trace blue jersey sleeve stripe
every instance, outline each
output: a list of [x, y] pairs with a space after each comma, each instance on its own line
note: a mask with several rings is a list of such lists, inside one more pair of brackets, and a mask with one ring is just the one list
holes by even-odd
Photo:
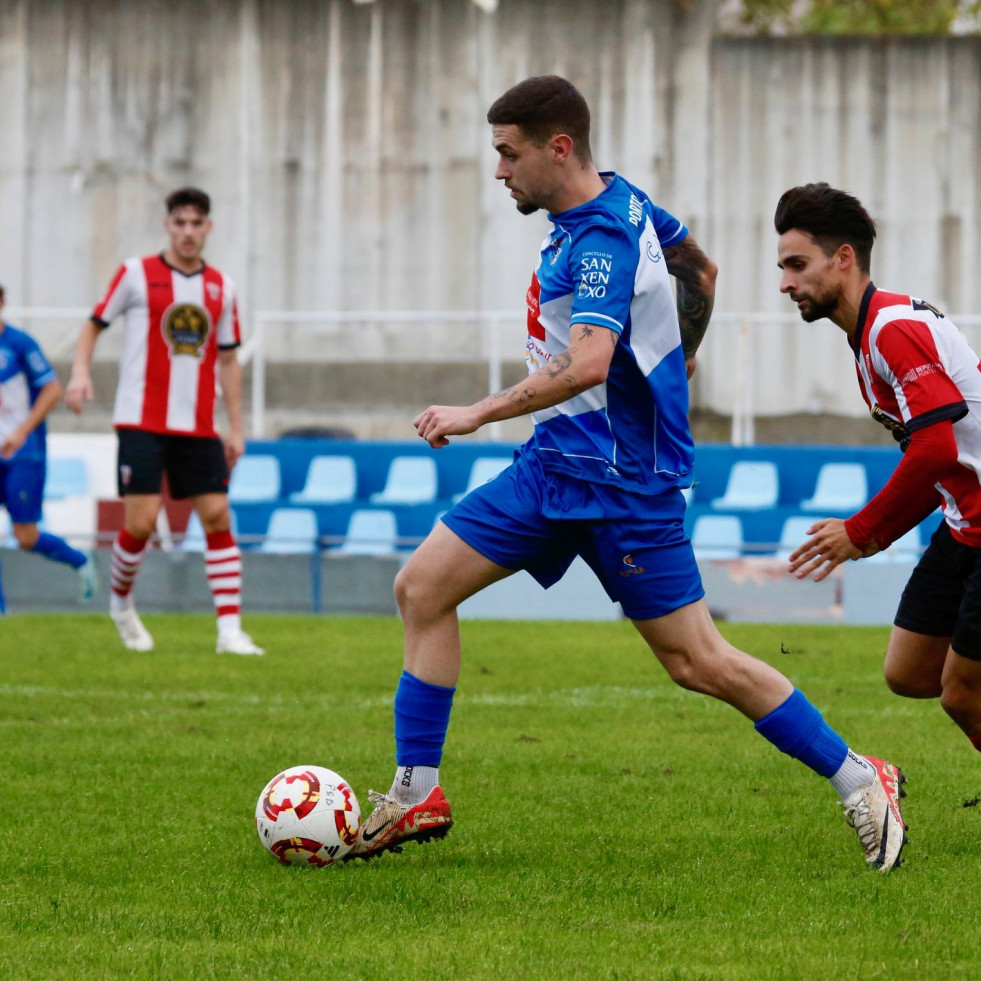
[[57, 380], [58, 376], [53, 368], [40, 376], [31, 379], [31, 384], [35, 387], [39, 389], [44, 387], [51, 382]]
[[577, 313], [570, 318], [570, 324], [585, 323], [590, 323], [605, 327], [612, 327], [618, 333], [622, 333], [623, 329], [623, 325], [614, 318], [598, 313], [587, 313]]
[[666, 238], [658, 237], [662, 248], [666, 248], [670, 247], [684, 239], [690, 233], [682, 221], [678, 221], [678, 226], [672, 234]]

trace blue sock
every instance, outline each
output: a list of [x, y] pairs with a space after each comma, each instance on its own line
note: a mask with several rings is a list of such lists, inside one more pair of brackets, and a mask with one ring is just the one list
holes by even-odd
[[84, 565], [88, 560], [87, 556], [82, 552], [72, 547], [61, 538], [46, 532], [41, 532], [35, 544], [31, 550], [55, 561], [67, 564], [76, 570]]
[[791, 695], [776, 708], [755, 723], [756, 730], [782, 752], [799, 760], [821, 776], [830, 777], [839, 770], [849, 751], [844, 741], [825, 721], [819, 710], [812, 705], [800, 690], [794, 689]]
[[419, 679], [403, 670], [395, 696], [394, 705], [396, 751], [396, 761], [399, 766], [421, 766], [436, 767], [440, 765], [455, 689], [431, 684]]

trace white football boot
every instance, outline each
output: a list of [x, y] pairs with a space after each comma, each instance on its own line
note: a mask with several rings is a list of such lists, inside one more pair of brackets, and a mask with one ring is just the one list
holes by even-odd
[[453, 824], [449, 804], [440, 786], [435, 786], [423, 802], [411, 805], [402, 804], [388, 794], [369, 791], [369, 799], [375, 806], [373, 812], [361, 826], [356, 843], [344, 859], [369, 859], [385, 851], [401, 852], [403, 843], [415, 841], [420, 843], [440, 839], [446, 836]]
[[144, 652], [153, 650], [154, 646], [153, 638], [145, 628], [136, 612], [132, 597], [128, 597], [115, 608], [117, 599], [114, 595], [110, 610], [110, 615], [117, 628], [120, 637], [125, 647], [130, 650]]
[[887, 872], [899, 864], [901, 852], [907, 840], [906, 833], [907, 826], [901, 813], [900, 799], [906, 796], [903, 786], [906, 780], [900, 769], [890, 762], [871, 757], [864, 757], [875, 768], [876, 776], [872, 783], [854, 793], [841, 803], [847, 819], [857, 832], [870, 865], [882, 872]]
[[220, 632], [217, 639], [216, 652], [220, 654], [224, 653], [259, 656], [264, 655], [264, 649], [255, 644], [249, 635], [241, 630]]

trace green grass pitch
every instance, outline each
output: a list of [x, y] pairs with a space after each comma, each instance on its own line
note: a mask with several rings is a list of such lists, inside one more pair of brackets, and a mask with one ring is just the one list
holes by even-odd
[[783, 669], [857, 750], [894, 758], [910, 779], [905, 811], [911, 827], [905, 865], [890, 876], [870, 871], [827, 783], [773, 749], [732, 708], [672, 686], [628, 623], [463, 623], [464, 663], [442, 773], [457, 824], [445, 841], [323, 870], [281, 867], [259, 844], [252, 818], [264, 782], [285, 766], [314, 762], [337, 770], [352, 783], [367, 811], [367, 788], [387, 789], [393, 769], [391, 697], [401, 664], [399, 623], [389, 619], [250, 617], [246, 626], [270, 652], [262, 659], [215, 656], [210, 617], [146, 616], [158, 648], [152, 655], [124, 654], [105, 615], [15, 616], [0, 620], [0, 978], [9, 979], [423, 979], [940, 979], [981, 977], [977, 929], [981, 876], [981, 805], [981, 759], [936, 704], [891, 696], [880, 677], [887, 630], [790, 626], [724, 626], [729, 639]]

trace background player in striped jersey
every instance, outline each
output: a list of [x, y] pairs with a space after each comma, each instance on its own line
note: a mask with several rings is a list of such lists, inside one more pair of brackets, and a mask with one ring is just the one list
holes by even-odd
[[[196, 188], [183, 188], [167, 196], [164, 226], [171, 242], [162, 254], [125, 260], [79, 335], [65, 402], [78, 414], [93, 396], [90, 364], [99, 335], [118, 316], [124, 317], [124, 334], [113, 420], [119, 438], [118, 485], [125, 507], [124, 525], [113, 545], [110, 613], [127, 649], [151, 650], [154, 642], [136, 612], [131, 591], [149, 539], [156, 526], [164, 473], [173, 498], [191, 498], [206, 535], [205, 565], [218, 616], [217, 652], [256, 655], [264, 653], [241, 628], [241, 554], [232, 534], [227, 493], [229, 472], [244, 451], [241, 405], [241, 369], [235, 353], [241, 338], [232, 281], [200, 257], [212, 227], [209, 196]], [[230, 432], [222, 441], [215, 426], [216, 380], [220, 378]]]
[[981, 375], [978, 356], [955, 325], [928, 302], [876, 288], [870, 277], [871, 252], [877, 229], [870, 215], [856, 198], [823, 182], [791, 188], [780, 198], [775, 215], [782, 292], [791, 296], [806, 323], [826, 317], [844, 331], [854, 355], [860, 390], [874, 417], [892, 432], [905, 454], [882, 491], [848, 520], [826, 519], [814, 523], [810, 538], [791, 555], [791, 568], [799, 578], [824, 579], [836, 565], [881, 551], [941, 506], [945, 515], [903, 592], [883, 667], [888, 685], [897, 694], [915, 698], [939, 698], [943, 708], [981, 752]]
[[[453, 821], [439, 781], [439, 769], [461, 657], [456, 607], [469, 596], [522, 568], [547, 587], [557, 581], [580, 554], [677, 684], [724, 700], [742, 712], [772, 744], [830, 780], [857, 831], [869, 863], [886, 872], [898, 862], [905, 837], [899, 803], [901, 775], [892, 763], [855, 755], [810, 702], [778, 670], [728, 645], [712, 622], [683, 520], [685, 502], [680, 489], [692, 483], [693, 449], [688, 422], [687, 376], [712, 310], [716, 270], [681, 222], [653, 203], [645, 193], [613, 172], [598, 173], [590, 154], [590, 112], [581, 94], [564, 78], [545, 76], [524, 80], [500, 97], [487, 113], [501, 179], [522, 215], [546, 208], [552, 226], [543, 243], [528, 295], [527, 380], [470, 406], [430, 406], [414, 420], [418, 434], [435, 449], [490, 422], [532, 413], [535, 431], [507, 470], [453, 506], [396, 577], [396, 593], [405, 628], [405, 665], [395, 696], [396, 773], [389, 793], [371, 795], [376, 807], [363, 825], [350, 856], [365, 857], [408, 841], [444, 836]], [[670, 275], [678, 282], [677, 302], [672, 293]]]
[[[94, 566], [89, 556], [71, 546], [60, 537], [39, 530], [38, 523], [42, 518], [44, 484], [46, 475], [46, 417], [61, 398], [61, 386], [53, 369], [35, 339], [25, 332], [5, 323], [0, 316], [0, 503], [7, 507], [14, 535], [20, 548], [68, 565], [79, 573], [81, 600], [91, 600], [95, 586]], [[0, 315], [3, 309], [5, 296], [4, 289], [0, 285]]]

